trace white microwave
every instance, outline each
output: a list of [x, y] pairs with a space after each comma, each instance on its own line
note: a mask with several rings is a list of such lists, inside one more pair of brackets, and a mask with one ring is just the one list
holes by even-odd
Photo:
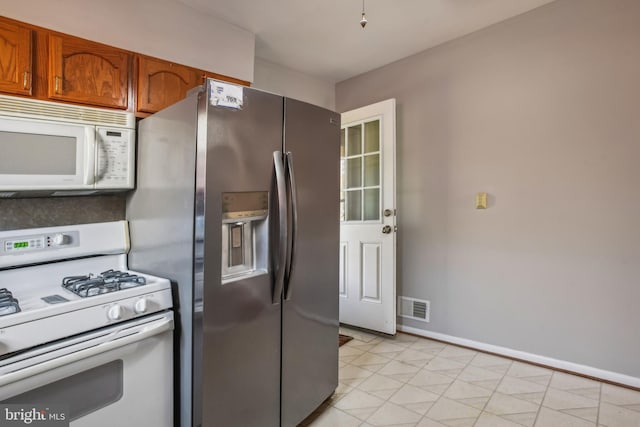
[[0, 197], [84, 195], [133, 189], [135, 173], [135, 117], [131, 113], [4, 96], [0, 96]]

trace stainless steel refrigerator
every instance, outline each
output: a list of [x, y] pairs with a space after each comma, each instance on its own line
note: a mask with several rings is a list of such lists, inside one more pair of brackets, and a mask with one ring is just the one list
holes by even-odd
[[168, 277], [174, 282], [178, 320], [176, 357], [178, 369], [176, 405], [177, 424], [184, 427], [197, 426], [246, 427], [295, 426], [331, 395], [337, 386], [338, 364], [339, 135], [340, 115], [314, 105], [249, 88], [208, 80], [205, 85], [182, 101], [139, 122], [136, 189], [126, 202], [131, 238], [129, 265], [132, 269]]

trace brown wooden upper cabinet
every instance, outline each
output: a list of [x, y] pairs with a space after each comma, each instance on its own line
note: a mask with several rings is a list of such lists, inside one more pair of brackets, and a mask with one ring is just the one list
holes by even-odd
[[128, 108], [128, 94], [130, 75], [131, 53], [115, 48], [69, 36], [64, 36], [49, 34], [49, 45], [48, 97], [52, 99], [117, 108]]
[[32, 30], [23, 26], [10, 22], [0, 20], [0, 91], [14, 94], [31, 95], [32, 91]]
[[188, 90], [202, 84], [204, 80], [204, 72], [196, 69], [166, 61], [139, 55], [138, 59], [137, 100], [137, 112], [154, 113], [186, 97]]

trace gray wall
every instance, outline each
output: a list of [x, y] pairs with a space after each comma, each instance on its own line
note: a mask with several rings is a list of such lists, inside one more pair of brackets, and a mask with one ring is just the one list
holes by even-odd
[[[340, 112], [391, 97], [398, 98], [398, 294], [431, 300], [431, 324], [401, 322], [439, 332], [640, 377], [640, 341], [637, 330], [640, 320], [640, 63], [640, 3], [636, 0], [560, 0], [531, 12], [336, 85], [336, 106]], [[474, 194], [481, 191], [490, 193], [488, 210], [474, 210]]]
[[259, 58], [255, 58], [254, 80], [252, 87], [303, 101], [326, 108], [331, 110], [335, 110], [335, 82], [327, 81]]

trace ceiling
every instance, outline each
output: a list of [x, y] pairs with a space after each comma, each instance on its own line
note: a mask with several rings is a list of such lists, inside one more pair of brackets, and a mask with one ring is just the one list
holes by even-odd
[[256, 57], [333, 82], [341, 81], [373, 69], [528, 11], [555, 0], [365, 0], [365, 8], [368, 21], [366, 28], [362, 29], [359, 24], [363, 0], [177, 0], [201, 11], [209, 14], [256, 34]]

